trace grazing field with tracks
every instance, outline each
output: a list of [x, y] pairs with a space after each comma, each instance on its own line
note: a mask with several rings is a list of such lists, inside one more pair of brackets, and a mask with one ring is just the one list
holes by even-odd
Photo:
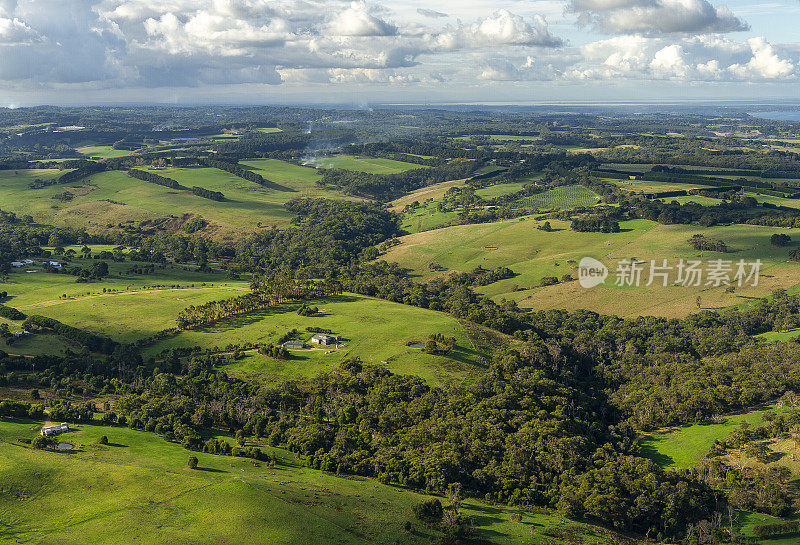
[[220, 240], [232, 240], [235, 236], [258, 230], [260, 225], [287, 225], [291, 217], [283, 205], [295, 197], [345, 198], [340, 192], [320, 188], [314, 184], [320, 177], [316, 170], [275, 160], [256, 160], [245, 162], [256, 172], [278, 185], [265, 187], [214, 168], [168, 168], [153, 172], [174, 179], [187, 188], [196, 186], [223, 193], [226, 200], [219, 202], [199, 197], [186, 190], [176, 190], [132, 178], [122, 171], [101, 172], [74, 183], [53, 185], [37, 189], [30, 188], [29, 184], [36, 179], [47, 180], [57, 177], [64, 172], [56, 170], [25, 170], [0, 172], [0, 208], [6, 211], [32, 215], [36, 221], [98, 232], [124, 224], [145, 221], [160, 221], [172, 217], [167, 223], [178, 230], [188, 216], [181, 216], [188, 212], [209, 222], [204, 233]]
[[[507, 299], [515, 300], [523, 307], [537, 309], [553, 308], [588, 309], [603, 313], [632, 317], [640, 315], [683, 316], [698, 310], [696, 299], [700, 296], [700, 309], [717, 309], [746, 304], [752, 299], [769, 295], [773, 289], [797, 286], [800, 282], [800, 271], [796, 264], [788, 261], [788, 253], [800, 244], [800, 230], [785, 229], [748, 225], [717, 226], [708, 228], [692, 225], [662, 225], [645, 220], [623, 221], [621, 233], [580, 233], [569, 230], [569, 222], [550, 220], [554, 232], [545, 232], [536, 228], [542, 224], [528, 217], [489, 224], [455, 226], [401, 237], [402, 243], [389, 251], [384, 258], [410, 268], [424, 278], [445, 274], [432, 269], [428, 264], [437, 263], [449, 270], [467, 272], [479, 266], [490, 269], [500, 266], [510, 267], [518, 275], [477, 289], [496, 300]], [[724, 286], [645, 285], [647, 270], [639, 287], [615, 285], [615, 270], [619, 261], [635, 259], [646, 261], [668, 259], [673, 267], [679, 259], [762, 260], [761, 275], [758, 286], [737, 288], [730, 294]], [[585, 290], [574, 280], [541, 287], [543, 277], [561, 278], [568, 274], [577, 277], [576, 265], [585, 255], [599, 259], [611, 270], [604, 285]], [[693, 251], [686, 240], [697, 233], [724, 241], [731, 250], [727, 253]], [[770, 236], [775, 232], [787, 233], [792, 239], [790, 246], [781, 248], [770, 245]]]

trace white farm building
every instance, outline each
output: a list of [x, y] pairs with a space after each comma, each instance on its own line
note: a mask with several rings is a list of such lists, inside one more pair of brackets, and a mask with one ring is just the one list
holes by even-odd
[[66, 423], [61, 423], [60, 425], [46, 426], [42, 428], [40, 434], [43, 436], [49, 436], [62, 434], [70, 431], [69, 425]]

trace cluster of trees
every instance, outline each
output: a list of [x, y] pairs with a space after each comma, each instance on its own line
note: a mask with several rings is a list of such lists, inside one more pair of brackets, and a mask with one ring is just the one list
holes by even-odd
[[0, 304], [0, 316], [11, 320], [15, 320], [17, 321], [26, 319], [26, 315], [22, 312], [15, 308]]
[[319, 184], [337, 187], [349, 194], [372, 198], [377, 200], [388, 201], [419, 188], [441, 182], [457, 179], [469, 178], [480, 166], [480, 162], [472, 161], [457, 160], [435, 167], [415, 169], [396, 174], [383, 175], [338, 169], [325, 170]]
[[227, 299], [211, 301], [200, 305], [192, 305], [180, 311], [176, 318], [178, 330], [189, 330], [208, 326], [225, 319], [268, 307], [274, 304], [274, 300], [270, 297], [263, 293], [248, 293], [243, 295]]
[[198, 186], [193, 186], [191, 190], [193, 194], [204, 198], [216, 201], [225, 201], [225, 195], [221, 192], [206, 189]]
[[301, 271], [308, 268], [308, 277], [325, 277], [325, 271], [349, 264], [363, 249], [380, 243], [399, 234], [399, 221], [396, 215], [377, 204], [365, 202], [338, 201], [322, 199], [295, 199], [286, 204], [286, 208], [296, 216], [295, 226], [284, 229], [275, 228], [262, 231], [244, 239], [236, 245], [236, 262], [245, 270], [268, 270]]
[[93, 334], [81, 329], [64, 324], [53, 318], [37, 315], [29, 315], [22, 324], [24, 328], [31, 331], [39, 328], [52, 330], [56, 334], [76, 343], [94, 352], [99, 352], [105, 354], [110, 354], [116, 350], [119, 344], [109, 338]]
[[288, 191], [289, 189], [263, 177], [262, 175], [251, 170], [243, 167], [237, 163], [207, 158], [203, 158], [198, 161], [204, 165], [222, 170], [244, 179], [266, 187]]
[[74, 266], [65, 269], [67, 273], [78, 277], [78, 281], [99, 280], [109, 275], [109, 269], [108, 264], [104, 261], [97, 261], [86, 267]]
[[291, 358], [291, 354], [288, 349], [284, 348], [283, 346], [277, 345], [268, 344], [263, 346], [258, 349], [258, 353], [275, 359], [284, 360]]
[[767, 524], [755, 525], [753, 528], [753, 534], [759, 538], [785, 537], [797, 534], [800, 530], [800, 522], [796, 521], [787, 521], [787, 522]]
[[791, 241], [791, 236], [781, 233], [780, 234], [776, 233], [770, 237], [770, 241], [771, 245], [779, 247], [783, 247], [787, 246]]
[[620, 232], [620, 227], [619, 222], [611, 218], [603, 216], [592, 216], [588, 217], [584, 217], [574, 218], [571, 223], [570, 228], [575, 231], [580, 232], [591, 232], [614, 233]]
[[695, 234], [687, 240], [687, 241], [692, 249], [700, 251], [712, 251], [725, 253], [729, 250], [727, 246], [722, 240], [707, 238], [701, 234]]
[[185, 187], [179, 184], [176, 180], [151, 172], [132, 168], [127, 171], [129, 176], [148, 182], [152, 183], [173, 189], [186, 189]]
[[94, 174], [106, 170], [106, 165], [92, 161], [82, 160], [77, 162], [72, 162], [68, 165], [62, 165], [62, 168], [70, 168], [75, 169], [68, 171], [56, 178], [49, 180], [44, 180], [36, 179], [28, 185], [32, 189], [37, 189], [54, 185], [61, 184], [74, 183]]

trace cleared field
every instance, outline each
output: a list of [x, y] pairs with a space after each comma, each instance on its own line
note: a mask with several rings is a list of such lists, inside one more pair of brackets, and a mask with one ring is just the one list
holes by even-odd
[[570, 185], [557, 188], [517, 200], [516, 203], [523, 206], [528, 206], [541, 209], [568, 209], [580, 207], [588, 207], [596, 205], [599, 197], [594, 192], [583, 186], [579, 185]]
[[523, 181], [510, 183], [492, 185], [487, 187], [481, 188], [475, 191], [475, 194], [485, 199], [490, 199], [510, 194], [520, 190], [526, 185], [528, 185], [540, 177], [536, 176], [527, 179]]
[[666, 197], [662, 199], [666, 202], [676, 201], [682, 204], [686, 203], [691, 202], [705, 206], [714, 206], [722, 202], [722, 200], [714, 198], [697, 195], [688, 196]]
[[[291, 219], [283, 205], [291, 199], [303, 196], [323, 196], [333, 198], [345, 198], [339, 192], [318, 188], [314, 183], [320, 177], [316, 170], [273, 160], [247, 162], [259, 173], [283, 187], [276, 189], [261, 186], [215, 168], [171, 168], [159, 171], [160, 175], [175, 179], [187, 187], [197, 186], [224, 193], [225, 202], [217, 202], [195, 196], [188, 191], [178, 191], [135, 179], [120, 171], [101, 172], [75, 184], [55, 185], [39, 189], [29, 189], [28, 184], [36, 178], [47, 179], [61, 175], [59, 170], [0, 171], [0, 208], [20, 214], [30, 214], [38, 221], [59, 226], [84, 227], [93, 231], [101, 231], [123, 223], [166, 218], [190, 211], [211, 223], [204, 232], [218, 239], [231, 240], [241, 234], [257, 230], [260, 225], [286, 225]], [[171, 228], [180, 228], [180, 222], [174, 223]]]
[[312, 166], [329, 169], [335, 168], [377, 174], [394, 174], [403, 172], [414, 169], [427, 168], [421, 165], [388, 159], [348, 155], [337, 155], [333, 156], [314, 158], [306, 163]]
[[[447, 314], [360, 296], [344, 296], [312, 303], [321, 309], [322, 316], [302, 317], [295, 312], [300, 304], [286, 304], [229, 320], [207, 328], [183, 332], [148, 348], [145, 355], [155, 355], [167, 348], [200, 346], [205, 349], [217, 347], [223, 350], [230, 344], [275, 342], [288, 331], [313, 326], [329, 329], [344, 336], [346, 345], [327, 354], [325, 350], [299, 350], [291, 361], [278, 361], [252, 352], [229, 368], [230, 372], [263, 375], [268, 377], [309, 376], [331, 368], [348, 357], [356, 356], [369, 363], [384, 363], [395, 372], [416, 374], [435, 384], [472, 379], [484, 370], [483, 353], [475, 349], [468, 335], [457, 321]], [[109, 277], [94, 283], [76, 283], [74, 276], [41, 272], [29, 274], [13, 270], [4, 288], [10, 295], [7, 304], [27, 314], [39, 314], [123, 342], [133, 342], [174, 326], [177, 313], [188, 306], [240, 295], [248, 291], [247, 281], [227, 281], [222, 273], [201, 273], [173, 265], [144, 276], [127, 272], [133, 263], [111, 263]], [[56, 354], [71, 346], [54, 335], [34, 334], [0, 350], [21, 355]], [[424, 342], [433, 333], [455, 337], [457, 348], [446, 356], [431, 355], [405, 345], [410, 341]], [[21, 328], [19, 322], [4, 320], [13, 331]], [[87, 266], [94, 260], [75, 259], [74, 265]]]
[[80, 153], [84, 154], [88, 157], [111, 158], [126, 156], [132, 153], [130, 150], [120, 150], [114, 149], [109, 145], [92, 145], [90, 146], [85, 146], [75, 149]]
[[[538, 309], [556, 308], [585, 309], [623, 316], [653, 315], [677, 317], [697, 311], [696, 297], [700, 296], [702, 309], [719, 309], [748, 303], [749, 298], [768, 296], [773, 289], [794, 287], [800, 283], [800, 267], [788, 261], [788, 252], [799, 243], [794, 241], [787, 249], [770, 246], [769, 237], [776, 232], [783, 232], [800, 242], [800, 231], [747, 225], [718, 226], [707, 228], [690, 225], [662, 225], [644, 220], [622, 222], [623, 232], [611, 234], [572, 232], [567, 222], [549, 220], [555, 231], [548, 233], [535, 228], [541, 223], [528, 218], [489, 224], [456, 226], [401, 237], [402, 243], [389, 251], [385, 258], [411, 269], [424, 278], [440, 275], [427, 266], [433, 261], [453, 271], [467, 272], [479, 266], [486, 268], [509, 267], [519, 275], [478, 289], [495, 300], [508, 299], [517, 301], [522, 307]], [[673, 267], [679, 259], [763, 260], [759, 285], [738, 287], [734, 293], [725, 293], [725, 287], [668, 285], [637, 286], [615, 286], [617, 261], [629, 262], [633, 258], [645, 261], [648, 268], [650, 260], [668, 260]], [[584, 290], [577, 282], [563, 282], [552, 286], [538, 287], [543, 277], [561, 277], [567, 274], [576, 275], [577, 262], [584, 256], [595, 257], [610, 267], [609, 277], [603, 285]], [[724, 241], [732, 251], [726, 254], [692, 251], [686, 240], [697, 233]], [[648, 277], [646, 269], [642, 274], [643, 281]]]
[[395, 200], [390, 203], [393, 210], [397, 212], [401, 212], [405, 206], [416, 201], [422, 203], [430, 199], [435, 200], [441, 199], [450, 188], [455, 187], [459, 187], [464, 185], [465, 180], [455, 180], [453, 181], [443, 182], [419, 189]]
[[458, 215], [455, 211], [443, 212], [438, 210], [436, 201], [433, 201], [410, 212], [404, 215], [401, 227], [404, 231], [411, 233], [416, 233], [437, 228], [458, 217]]
[[[347, 358], [356, 357], [367, 363], [383, 363], [392, 371], [401, 374], [416, 374], [434, 385], [474, 378], [484, 370], [483, 354], [475, 350], [469, 337], [457, 320], [447, 314], [356, 295], [344, 295], [339, 297], [310, 302], [320, 309], [321, 316], [304, 317], [297, 314], [300, 303], [288, 303], [226, 321], [207, 328], [182, 332], [177, 336], [160, 342], [147, 349], [146, 354], [155, 355], [165, 349], [199, 346], [224, 350], [227, 345], [248, 342], [277, 343], [281, 336], [294, 329], [300, 330], [299, 339], [308, 341], [313, 334], [304, 331], [309, 326], [328, 329], [343, 336], [343, 345], [293, 351], [291, 360], [281, 361], [259, 355], [254, 351], [245, 358], [225, 367], [229, 373], [242, 375], [257, 374], [269, 377], [309, 377], [332, 368]], [[424, 353], [418, 348], [407, 346], [408, 342], [423, 342], [434, 332], [456, 338], [456, 349], [446, 356], [437, 356]]]
[[[307, 468], [294, 454], [260, 444], [262, 450], [274, 452], [279, 462], [273, 469], [247, 459], [190, 452], [151, 433], [120, 428], [84, 424], [60, 438], [76, 446], [78, 451], [67, 453], [33, 450], [18, 442], [18, 438], [34, 438], [42, 422], [0, 419], [0, 540], [18, 543], [56, 544], [139, 543], [145, 544], [250, 543], [284, 543], [397, 544], [426, 542], [435, 535], [416, 520], [413, 533], [401, 530], [405, 520], [414, 520], [411, 506], [430, 497], [362, 478], [342, 478]], [[515, 509], [490, 506], [474, 500], [465, 501], [461, 511], [474, 518], [479, 536], [499, 545], [550, 543], [546, 530], [568, 527], [584, 534], [585, 543], [606, 543], [610, 533], [600, 528], [575, 523], [554, 514], [529, 514]], [[197, 471], [185, 468], [190, 453], [200, 459]], [[522, 523], [512, 523], [509, 518], [516, 513], [522, 514]], [[108, 436], [109, 445], [97, 445], [100, 435]]]
[[485, 134], [481, 135], [469, 135], [457, 137], [454, 139], [459, 140], [467, 140], [475, 136], [487, 137], [493, 140], [502, 142], [506, 141], [533, 140], [539, 140], [542, 138], [539, 136], [528, 136], [512, 135], [490, 134]]
[[619, 186], [620, 188], [633, 193], [640, 193], [647, 194], [668, 191], [684, 191], [694, 189], [707, 188], [708, 186], [697, 184], [685, 184], [665, 182], [610, 179], [604, 179]]
[[676, 468], [687, 469], [692, 467], [708, 453], [715, 441], [723, 439], [740, 426], [741, 422], [747, 422], [751, 427], [763, 424], [762, 417], [766, 409], [735, 415], [724, 416], [724, 421], [717, 423], [709, 422], [652, 433], [644, 437], [640, 442], [644, 455], [650, 458], [664, 468]]

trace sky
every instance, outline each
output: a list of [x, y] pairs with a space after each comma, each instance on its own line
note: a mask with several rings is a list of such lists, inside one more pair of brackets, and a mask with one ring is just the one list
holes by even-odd
[[514, 103], [619, 101], [748, 100], [800, 99], [800, 0], [747, 1], [683, 0], [408, 0], [375, 1], [293, 0], [0, 0], [0, 106], [23, 106], [36, 104], [199, 103], [244, 104]]

